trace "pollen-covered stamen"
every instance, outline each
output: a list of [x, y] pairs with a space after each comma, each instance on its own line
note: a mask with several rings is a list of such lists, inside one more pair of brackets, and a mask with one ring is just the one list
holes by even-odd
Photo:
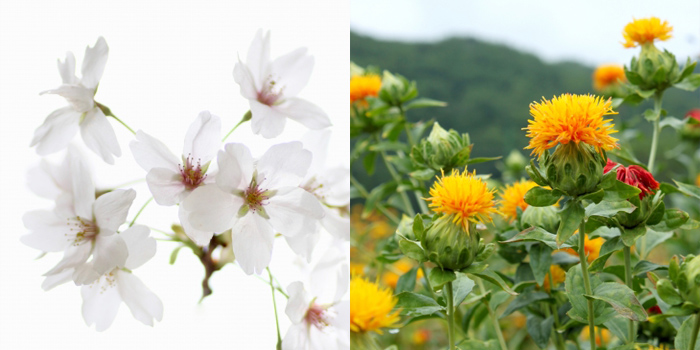
[[192, 155], [188, 153], [188, 156], [185, 160], [185, 165], [178, 164], [182, 178], [182, 182], [188, 190], [192, 190], [198, 187], [207, 177], [206, 173], [206, 169], [203, 169], [201, 165], [201, 159], [197, 159], [196, 165], [194, 164]]
[[67, 225], [69, 226], [70, 234], [65, 235], [68, 236], [68, 240], [73, 242], [73, 245], [77, 246], [84, 242], [93, 240], [98, 233], [99, 229], [97, 225], [91, 221], [77, 216], [77, 217], [67, 219]]
[[284, 87], [278, 88], [276, 82], [272, 76], [268, 76], [263, 83], [263, 87], [257, 94], [257, 98], [258, 102], [262, 103], [269, 106], [275, 105], [283, 94]]
[[105, 292], [110, 288], [114, 288], [117, 284], [116, 275], [118, 268], [116, 268], [111, 271], [101, 276], [88, 287], [91, 288], [98, 288], [100, 294]]
[[306, 191], [314, 195], [320, 202], [325, 203], [324, 199], [326, 195], [325, 191], [324, 184], [317, 180], [315, 176], [311, 178], [304, 184], [299, 186]]
[[[263, 209], [261, 208], [268, 203], [266, 202], [269, 198], [267, 190], [262, 188], [256, 180], [254, 175], [254, 177], [247, 189], [243, 193], [243, 198], [247, 207], [254, 212]], [[264, 181], [264, 179], [260, 182]]]
[[316, 326], [320, 330], [321, 330], [328, 326], [333, 318], [334, 318], [335, 314], [326, 307], [319, 305], [314, 302], [313, 301], [305, 316], [305, 320], [307, 324]]

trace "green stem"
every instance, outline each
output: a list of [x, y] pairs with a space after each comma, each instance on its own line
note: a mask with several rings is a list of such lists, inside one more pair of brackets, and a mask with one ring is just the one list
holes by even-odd
[[277, 336], [278, 341], [276, 346], [278, 350], [281, 350], [282, 345], [282, 341], [280, 333], [279, 321], [277, 309], [276, 305], [275, 290], [273, 279], [273, 278], [270, 270], [268, 266], [266, 269], [268, 273], [269, 277], [270, 286], [271, 288], [273, 305], [275, 317]]
[[240, 121], [226, 134], [222, 140], [223, 143], [240, 125], [247, 121], [251, 120], [252, 116], [252, 115], [251, 111], [247, 111], [249, 112], [246, 112]]
[[[625, 276], [625, 281], [627, 286], [633, 291], [632, 275], [631, 264], [631, 248], [625, 245], [624, 250]], [[634, 329], [635, 324], [633, 320], [629, 320], [628, 340], [628, 344], [633, 344], [635, 340], [636, 335]]]
[[[381, 203], [377, 203], [376, 208], [383, 214], [387, 217], [396, 225], [398, 225], [400, 221], [398, 217], [392, 213], [387, 210]], [[354, 176], [351, 175], [351, 182], [358, 190], [363, 198], [368, 198], [369, 194]]]
[[106, 116], [112, 117], [128, 129], [131, 133], [135, 135], [136, 134], [134, 130], [121, 120], [106, 106], [96, 101], [95, 100], [95, 104], [103, 113]]
[[[400, 176], [389, 162], [385, 151], [380, 151], [381, 157], [393, 180], [397, 182], [397, 185], [401, 180]], [[399, 194], [406, 208], [407, 212], [411, 217], [415, 216], [415, 212], [408, 196], [405, 191], [398, 191]], [[376, 136], [376, 141], [380, 142], [379, 136]]]
[[[555, 328], [553, 331], [555, 334], [555, 338], [556, 342], [555, 343], [558, 350], [565, 350], [565, 342], [561, 334], [557, 330], [560, 326], [560, 321], [558, 311], [555, 303], [550, 306], [554, 319]], [[549, 280], [550, 292], [550, 296], [552, 296], [552, 288], [554, 288], [552, 275], [550, 272], [548, 275]]]
[[136, 220], [140, 215], [145, 208], [153, 199], [153, 197], [152, 197], [148, 199], [140, 209], [132, 220], [129, 225], [129, 227], [131, 227], [135, 224]]
[[656, 117], [653, 122], [653, 131], [651, 147], [648, 165], [648, 169], [652, 174], [654, 171], [654, 166], [658, 144], [658, 140], [660, 132], [661, 107], [662, 99], [662, 93], [657, 92], [654, 96], [654, 112]]
[[128, 129], [131, 133], [135, 135], [137, 133], [125, 123], [117, 117], [113, 115], [110, 116], [112, 117]]
[[[488, 301], [486, 301], [485, 304], [487, 308], [490, 317], [493, 323], [494, 328], [496, 333], [502, 350], [508, 350], [508, 348], [497, 318], [495, 312], [491, 307]], [[486, 293], [486, 290], [484, 286], [481, 278], [477, 278], [476, 281], [479, 287], [480, 291], [482, 295]]]
[[428, 289], [430, 292], [433, 298], [433, 299], [437, 299], [437, 297], [434, 292], [430, 281], [428, 277], [429, 276], [427, 271], [422, 261], [421, 263], [420, 261], [419, 266], [420, 268], [423, 273]]
[[697, 339], [700, 332], [700, 312], [696, 313], [693, 328], [693, 332], [691, 335], [690, 345], [689, 350], [694, 350], [696, 346]]
[[[587, 263], [587, 258], [585, 252], [585, 217], [581, 222], [579, 230], [579, 255], [586, 294], [593, 295]], [[588, 312], [589, 333], [591, 348], [591, 350], [596, 350], [595, 331], [595, 317], [594, 313], [593, 300], [587, 298]]]
[[453, 286], [452, 282], [448, 282], [443, 289], [445, 292], [445, 296], [447, 303], [447, 315], [448, 333], [449, 345], [448, 350], [452, 350], [455, 349], [455, 334], [454, 313], [455, 309], [453, 295]]

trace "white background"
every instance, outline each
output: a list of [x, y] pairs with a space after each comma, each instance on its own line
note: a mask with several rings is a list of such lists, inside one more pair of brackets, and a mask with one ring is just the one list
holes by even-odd
[[[231, 265], [215, 274], [210, 282], [214, 293], [198, 305], [204, 268], [190, 252], [183, 248], [175, 265], [167, 265], [173, 243], [159, 242], [157, 256], [134, 272], [164, 302], [164, 320], [151, 328], [133, 319], [127, 307], [123, 304], [112, 327], [101, 334], [86, 326], [82, 318], [79, 288], [70, 283], [45, 293], [41, 288], [42, 276], [61, 256], [55, 253], [36, 261], [39, 252], [20, 244], [19, 237], [26, 232], [20, 219], [26, 211], [52, 208], [52, 202], [34, 196], [26, 186], [25, 173], [41, 159], [29, 145], [34, 131], [50, 112], [67, 104], [60, 96], [38, 94], [61, 84], [55, 60], [65, 58], [65, 51], [73, 51], [80, 67], [86, 45], [93, 45], [99, 36], [104, 36], [110, 48], [109, 58], [96, 98], [134, 129], [142, 129], [164, 142], [179, 156], [186, 129], [202, 109], [221, 117], [224, 134], [248, 111], [248, 101], [242, 98], [231, 74], [238, 54], [244, 59], [257, 28], [271, 29], [272, 58], [306, 45], [317, 62], [309, 83], [299, 96], [324, 108], [334, 124], [329, 159], [333, 164], [349, 165], [348, 96], [349, 84], [349, 1], [118, 1], [4, 1], [0, 2], [0, 150], [0, 304], [0, 348], [5, 349], [180, 349], [191, 348], [244, 349], [274, 349], [277, 340], [269, 285]], [[133, 136], [122, 126], [110, 119], [120, 142], [123, 155], [110, 167], [89, 151], [85, 151], [97, 177], [96, 185], [102, 188], [145, 177], [145, 173], [136, 164], [127, 145]], [[241, 126], [227, 140], [247, 143], [258, 156], [274, 143], [298, 139], [307, 129], [290, 120], [282, 136], [272, 141], [251, 134], [249, 123]], [[285, 287], [295, 279], [293, 258], [283, 239], [276, 240], [271, 268]], [[152, 202], [138, 221], [164, 230], [177, 220], [177, 207], [159, 207]], [[144, 182], [133, 187], [139, 193], [128, 216], [129, 221], [150, 196]], [[284, 313], [285, 299], [277, 299], [283, 336], [290, 323]], [[73, 142], [85, 148], [77, 135]]]

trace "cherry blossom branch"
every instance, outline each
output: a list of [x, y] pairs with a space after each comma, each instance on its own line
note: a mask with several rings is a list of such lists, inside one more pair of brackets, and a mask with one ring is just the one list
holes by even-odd
[[143, 205], [136, 214], [135, 216], [132, 220], [129, 225], [129, 227], [131, 227], [135, 224], [136, 220], [140, 215], [145, 208], [154, 198], [152, 197], [150, 197]]
[[272, 298], [276, 324], [277, 338], [278, 340], [276, 348], [279, 350], [283, 349], [282, 348], [282, 341], [280, 333], [279, 320], [276, 304], [275, 291], [275, 289], [273, 281], [273, 277], [269, 268], [270, 267], [266, 267], [269, 277], [269, 281], [271, 289], [272, 294]]
[[134, 130], [116, 116], [113, 113], [108, 107], [101, 104], [100, 103], [95, 101], [95, 103], [102, 111], [105, 115], [106, 116], [112, 117], [128, 129], [131, 133], [135, 135], [136, 133]]
[[226, 134], [222, 140], [223, 143], [238, 127], [239, 126], [245, 122], [251, 120], [252, 116], [252, 114], [250, 110], [246, 112], [241, 120]]

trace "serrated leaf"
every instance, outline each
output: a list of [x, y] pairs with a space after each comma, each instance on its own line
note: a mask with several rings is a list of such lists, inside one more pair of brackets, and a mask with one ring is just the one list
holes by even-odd
[[398, 300], [395, 309], [401, 309], [401, 314], [404, 315], [413, 317], [427, 315], [446, 309], [437, 303], [434, 299], [424, 295], [411, 292], [402, 292], [396, 296]]
[[428, 277], [431, 283], [432, 288], [436, 291], [441, 289], [446, 283], [454, 281], [457, 277], [454, 271], [450, 270], [444, 270], [438, 267], [436, 267], [431, 269]]
[[604, 301], [612, 306], [615, 311], [620, 315], [631, 320], [641, 322], [647, 319], [646, 311], [637, 299], [633, 291], [625, 285], [619, 283], [609, 282], [598, 285], [593, 291], [593, 295], [584, 295], [585, 297]]
[[620, 201], [606, 201], [601, 202], [597, 204], [594, 203], [589, 205], [585, 208], [585, 214], [587, 217], [596, 216], [605, 217], [609, 218], [615, 216], [618, 212], [622, 212], [629, 213], [633, 212], [636, 208], [633, 204], [626, 200]]
[[556, 240], [558, 245], [560, 246], [570, 238], [578, 228], [585, 216], [585, 211], [580, 202], [573, 200], [569, 200], [559, 213], [560, 219], [560, 226], [559, 224]]
[[[565, 287], [566, 293], [573, 308], [567, 312], [568, 316], [577, 321], [584, 324], [588, 324], [588, 310], [587, 301], [584, 295], [586, 293], [580, 264], [570, 267], [566, 274]], [[600, 325], [609, 320], [616, 315], [616, 311], [605, 302], [600, 300], [595, 300], [593, 303], [594, 307], [595, 325]], [[591, 287], [594, 291], [601, 283], [600, 278], [593, 274], [590, 278]]]
[[623, 201], [633, 197], [639, 195], [641, 191], [640, 189], [634, 186], [629, 185], [616, 179], [611, 186], [605, 189], [604, 198], [605, 201]]

